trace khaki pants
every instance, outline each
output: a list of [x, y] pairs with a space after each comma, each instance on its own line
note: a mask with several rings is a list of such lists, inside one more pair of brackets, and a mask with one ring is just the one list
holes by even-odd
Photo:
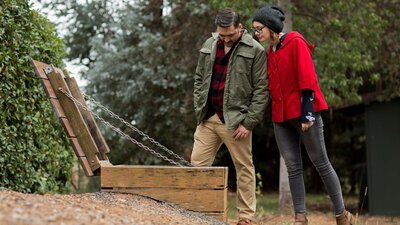
[[232, 135], [235, 130], [228, 130], [225, 124], [220, 121], [219, 117], [215, 113], [215, 115], [198, 125], [194, 135], [194, 145], [191, 157], [191, 163], [195, 166], [211, 166], [220, 147], [224, 143], [227, 147], [233, 161], [235, 167], [237, 180], [237, 208], [239, 212], [239, 218], [246, 218], [254, 221], [254, 219], [256, 208], [255, 185], [255, 171], [252, 159], [252, 149], [251, 134], [246, 138], [235, 140]]

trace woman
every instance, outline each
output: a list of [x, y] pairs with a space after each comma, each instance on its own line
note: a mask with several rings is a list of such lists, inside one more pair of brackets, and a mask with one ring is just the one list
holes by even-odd
[[260, 42], [269, 41], [268, 54], [268, 70], [269, 86], [272, 99], [272, 118], [276, 140], [281, 154], [287, 166], [291, 191], [295, 214], [295, 225], [304, 225], [308, 224], [305, 205], [305, 191], [301, 153], [301, 142], [305, 145], [307, 153], [320, 175], [328, 192], [335, 209], [336, 221], [338, 225], [346, 225], [353, 224], [353, 216], [345, 208], [339, 179], [327, 156], [323, 134], [323, 123], [320, 112], [328, 108], [318, 84], [317, 78], [312, 59], [312, 50], [314, 46], [308, 43], [300, 33], [294, 32], [282, 33], [284, 17], [283, 11], [278, 7], [265, 6], [257, 11], [253, 19], [253, 29]]

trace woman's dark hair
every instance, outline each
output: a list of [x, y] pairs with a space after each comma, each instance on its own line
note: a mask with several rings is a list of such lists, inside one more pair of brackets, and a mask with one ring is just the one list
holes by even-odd
[[223, 27], [230, 27], [231, 25], [235, 25], [233, 26], [237, 28], [240, 23], [240, 18], [239, 14], [231, 9], [223, 9], [217, 13], [215, 20], [215, 24], [218, 26]]

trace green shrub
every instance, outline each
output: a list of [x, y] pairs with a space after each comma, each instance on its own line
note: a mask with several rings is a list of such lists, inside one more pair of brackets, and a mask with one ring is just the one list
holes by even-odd
[[33, 70], [29, 62], [29, 57], [62, 67], [62, 59], [64, 55], [64, 46], [62, 40], [58, 38], [54, 26], [45, 18], [35, 11], [30, 9], [29, 0], [1, 0], [0, 5], [0, 188], [5, 189], [11, 189], [16, 191], [37, 193], [54, 192], [68, 192], [72, 165], [73, 155], [68, 142], [57, 120], [38, 78], [34, 75]]

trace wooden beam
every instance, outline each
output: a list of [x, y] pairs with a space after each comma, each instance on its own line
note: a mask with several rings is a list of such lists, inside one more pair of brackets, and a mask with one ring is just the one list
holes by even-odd
[[224, 221], [227, 219], [228, 191], [228, 169], [225, 167], [184, 167], [162, 166], [144, 166], [122, 165], [114, 166], [103, 164], [101, 166], [101, 185], [102, 191], [107, 191], [123, 193], [131, 193], [149, 197], [161, 201], [169, 202], [192, 211], [201, 212]]
[[51, 98], [55, 99], [56, 97], [56, 96], [53, 89], [52, 88], [49, 80], [47, 79], [41, 79], [42, 85], [44, 88], [48, 97]]
[[76, 156], [79, 157], [86, 157], [85, 153], [84, 153], [80, 144], [79, 143], [78, 139], [75, 137], [73, 138], [69, 138], [71, 144]]
[[44, 70], [48, 65], [42, 62], [31, 59], [30, 58], [30, 62], [34, 69], [35, 73], [39, 78], [44, 79], [48, 79], [46, 74], [45, 74]]
[[114, 188], [112, 189], [102, 189], [102, 191], [109, 191], [123, 193], [127, 193], [136, 194], [152, 198], [157, 200], [162, 201], [173, 203], [179, 206], [189, 210], [200, 212], [212, 212], [223, 213], [226, 207], [224, 200], [226, 194], [227, 196], [227, 188], [223, 189], [197, 189], [193, 188], [187, 189], [179, 188], [181, 189], [171, 188], [148, 188], [132, 189], [128, 188], [124, 189], [118, 188]]
[[50, 98], [50, 101], [52, 106], [55, 113], [58, 118], [66, 118], [65, 113], [60, 103], [57, 99]]
[[63, 127], [65, 132], [69, 138], [71, 144], [75, 154], [79, 160], [80, 164], [84, 171], [87, 176], [92, 176], [94, 175], [91, 167], [87, 159], [85, 154], [83, 153], [82, 148], [78, 141], [68, 120], [66, 117], [64, 110], [61, 105], [49, 80], [44, 70], [50, 65], [37, 61], [31, 59], [30, 61], [35, 71], [35, 73], [40, 79], [43, 87], [51, 103], [53, 109], [55, 113]]
[[153, 187], [166, 188], [190, 188], [190, 187], [198, 189], [215, 189], [227, 187], [227, 174], [228, 172], [226, 167], [180, 167], [158, 166], [136, 166], [119, 165], [115, 166], [101, 166], [101, 188], [149, 188]]
[[72, 138], [76, 137], [75, 133], [74, 133], [72, 128], [68, 120], [69, 119], [63, 118], [59, 118], [61, 123], [63, 127], [65, 132], [69, 138]]
[[79, 160], [80, 164], [84, 171], [86, 176], [94, 176], [94, 174], [92, 170], [91, 169], [90, 163], [89, 162], [86, 157], [78, 157], [78, 162]]
[[50, 81], [52, 87], [56, 95], [73, 130], [79, 142], [93, 172], [100, 168], [99, 160], [97, 156], [98, 154], [98, 150], [96, 145], [92, 137], [76, 104], [63, 93], [59, 90], [61, 89], [68, 93], [70, 93], [69, 89], [64, 79], [62, 74], [59, 73], [60, 70], [56, 70], [52, 65], [50, 68], [46, 66], [45, 70]]
[[[97, 125], [95, 120], [90, 112], [87, 111], [82, 108], [84, 107], [78, 106], [78, 108], [83, 117], [84, 120], [88, 128], [91, 135], [95, 142], [100, 154], [97, 156], [102, 160], [108, 160], [107, 154], [110, 152], [109, 148], [106, 142]], [[67, 74], [65, 80], [67, 84], [69, 89], [74, 97], [86, 107], [87, 107], [86, 101], [85, 100], [82, 94], [76, 81], [74, 77], [70, 77]]]

